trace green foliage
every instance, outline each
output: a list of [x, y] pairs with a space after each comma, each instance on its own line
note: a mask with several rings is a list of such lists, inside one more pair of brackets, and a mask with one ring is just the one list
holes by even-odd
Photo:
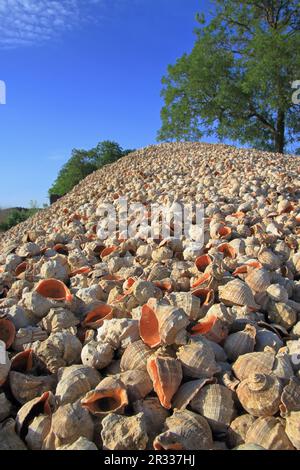
[[242, 144], [251, 144], [257, 148], [281, 152], [293, 145], [299, 137], [300, 125], [299, 115], [300, 105], [293, 104], [291, 83], [300, 78], [300, 15], [299, 0], [259, 0], [255, 1], [215, 0], [216, 12], [210, 23], [205, 25], [203, 17], [198, 17], [200, 26], [196, 32], [197, 36], [193, 51], [189, 54], [184, 54], [175, 64], [168, 67], [168, 74], [162, 79], [163, 87], [162, 95], [165, 103], [161, 113], [162, 125], [159, 135], [159, 140], [196, 140], [206, 135], [216, 134], [220, 140], [227, 139], [235, 140]]
[[102, 141], [94, 148], [87, 151], [74, 149], [71, 157], [65, 165], [61, 169], [56, 180], [50, 189], [48, 194], [55, 194], [61, 196], [68, 192], [83, 179], [91, 173], [105, 165], [112, 163], [131, 152], [133, 150], [123, 150], [117, 142], [106, 141]]
[[6, 231], [18, 224], [25, 221], [36, 213], [39, 209], [35, 206], [36, 207], [32, 207], [29, 209], [21, 209], [15, 208], [10, 211], [9, 212], [5, 220], [5, 221], [0, 224], [0, 230], [5, 231]]

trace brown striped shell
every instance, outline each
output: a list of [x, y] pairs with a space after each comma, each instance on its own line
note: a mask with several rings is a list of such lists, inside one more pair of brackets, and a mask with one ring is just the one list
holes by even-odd
[[185, 377], [200, 379], [198, 378], [211, 378], [215, 374], [220, 371], [220, 367], [218, 365], [215, 360], [215, 356], [213, 350], [209, 347], [205, 341], [199, 338], [196, 342], [180, 347], [177, 353], [177, 356], [182, 365], [183, 371]]
[[249, 414], [244, 414], [239, 416], [232, 421], [229, 428], [228, 427], [228, 432], [226, 441], [230, 449], [240, 445], [245, 443], [246, 435], [248, 430], [253, 423], [256, 419], [255, 417]]
[[271, 283], [271, 279], [269, 273], [266, 269], [255, 269], [250, 271], [250, 273], [246, 276], [245, 281], [252, 290], [256, 292], [265, 292], [268, 287], [269, 287]]
[[206, 419], [199, 415], [187, 410], [182, 411], [175, 411], [172, 416], [166, 419], [166, 431], [156, 437], [153, 445], [155, 450], [161, 451], [164, 450], [210, 450], [213, 446], [213, 440], [211, 430]]
[[147, 371], [147, 360], [153, 353], [153, 349], [149, 348], [142, 340], [140, 340], [130, 344], [125, 350], [122, 356], [120, 366], [122, 371], [131, 370], [142, 370]]
[[216, 384], [210, 384], [203, 387], [193, 399], [190, 404], [192, 410], [204, 416], [208, 421], [214, 432], [223, 431], [228, 427], [234, 416], [235, 410], [233, 398], [233, 394], [229, 389], [222, 385]]
[[294, 447], [298, 450], [300, 450], [300, 411], [296, 411], [298, 412], [292, 412], [287, 416], [286, 417], [286, 424], [285, 431], [287, 435]]
[[274, 415], [279, 411], [279, 407], [282, 390], [282, 385], [279, 379], [272, 375], [268, 375], [256, 373], [249, 375], [249, 377], [241, 382], [237, 388], [236, 392], [240, 402], [244, 409], [250, 414], [257, 417], [262, 416], [270, 416]]
[[174, 395], [177, 391], [181, 383], [183, 377], [181, 364], [178, 360], [171, 357], [157, 355], [149, 358], [147, 362], [147, 370], [153, 383], [153, 387], [159, 399], [162, 406], [167, 409], [171, 409], [171, 401]]
[[246, 435], [246, 444], [256, 444], [261, 446], [265, 449], [270, 450], [293, 450], [294, 448], [285, 431], [285, 428], [280, 419], [276, 418], [272, 416], [273, 417], [261, 417], [256, 420], [250, 427]]
[[230, 361], [234, 361], [238, 359], [238, 357], [244, 354], [248, 353], [253, 352], [255, 346], [256, 328], [248, 323], [243, 331], [236, 332], [229, 335], [226, 339], [224, 343], [224, 349]]
[[236, 279], [229, 282], [225, 285], [219, 287], [219, 298], [221, 302], [228, 306], [234, 306], [232, 305], [242, 306], [246, 306], [254, 310], [258, 310], [259, 306], [256, 303], [253, 295], [251, 290], [249, 286], [240, 280]]

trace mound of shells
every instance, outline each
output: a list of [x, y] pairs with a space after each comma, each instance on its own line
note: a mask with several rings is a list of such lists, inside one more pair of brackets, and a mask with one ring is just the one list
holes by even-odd
[[[219, 145], [180, 143], [155, 146], [140, 150], [89, 176], [57, 203], [0, 237], [0, 339], [2, 343], [0, 370], [0, 449], [67, 450], [135, 450], [300, 449], [300, 158]], [[104, 241], [96, 237], [102, 221], [96, 210], [100, 204], [108, 202], [118, 207], [119, 198], [124, 196], [131, 202], [141, 202], [147, 210], [153, 202], [170, 206], [175, 202], [205, 204], [204, 244], [194, 242], [190, 237], [146, 238], [123, 238], [118, 230]]]

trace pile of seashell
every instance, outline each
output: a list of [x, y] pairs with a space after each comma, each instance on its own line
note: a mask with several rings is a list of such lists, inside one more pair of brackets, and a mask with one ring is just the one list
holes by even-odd
[[[136, 152], [88, 177], [57, 203], [0, 237], [0, 340], [7, 345], [0, 364], [0, 449], [91, 450], [139, 450], [300, 449], [300, 167], [298, 158], [219, 145], [180, 143], [153, 146]], [[124, 240], [116, 233], [103, 242], [97, 239], [96, 231], [99, 221], [96, 211], [100, 202], [118, 202], [119, 196], [126, 196], [130, 202], [171, 204], [177, 201], [205, 203], [205, 233], [203, 246], [186, 238], [148, 239], [135, 238]]]

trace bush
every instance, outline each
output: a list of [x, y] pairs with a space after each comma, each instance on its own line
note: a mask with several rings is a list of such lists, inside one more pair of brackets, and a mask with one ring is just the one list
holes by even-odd
[[8, 214], [5, 220], [0, 225], [0, 230], [5, 231], [6, 231], [18, 224], [25, 221], [36, 213], [39, 209], [35, 207], [31, 207], [30, 209], [20, 209], [16, 208], [11, 210]]

